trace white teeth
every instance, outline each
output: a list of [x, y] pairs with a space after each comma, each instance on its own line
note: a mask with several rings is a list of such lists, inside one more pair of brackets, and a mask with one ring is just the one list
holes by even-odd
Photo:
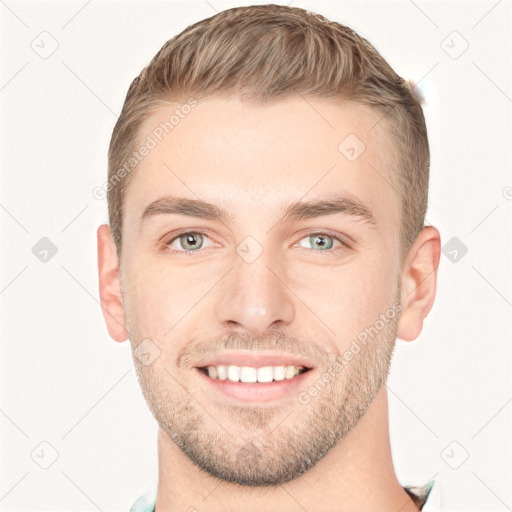
[[262, 367], [258, 369], [257, 376], [258, 382], [271, 382], [273, 379], [273, 369], [270, 365], [266, 367]]
[[231, 365], [227, 367], [227, 376], [228, 380], [237, 382], [238, 380], [239, 382], [240, 372], [240, 367], [239, 367]]
[[226, 380], [227, 376], [227, 370], [225, 366], [218, 366], [216, 367], [217, 371], [217, 378], [220, 380]]
[[280, 366], [278, 367], [274, 367], [273, 370], [273, 379], [276, 381], [285, 380], [285, 368], [284, 366]]
[[228, 380], [236, 382], [253, 383], [257, 382], [264, 383], [275, 381], [290, 380], [300, 373], [304, 367], [300, 366], [268, 366], [257, 368], [245, 366], [241, 367], [233, 365], [227, 366], [223, 365], [217, 366], [208, 366], [207, 371], [210, 378], [222, 380]]
[[241, 367], [240, 372], [240, 381], [246, 383], [252, 383], [257, 382], [257, 372], [256, 368], [248, 367]]
[[287, 366], [286, 369], [285, 374], [285, 378], [288, 379], [292, 379], [295, 375], [295, 367], [291, 366]]

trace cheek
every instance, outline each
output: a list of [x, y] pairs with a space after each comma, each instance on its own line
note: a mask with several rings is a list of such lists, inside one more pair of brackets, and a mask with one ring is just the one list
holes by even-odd
[[354, 317], [357, 321], [356, 328], [358, 332], [374, 324], [381, 314], [389, 310], [396, 299], [397, 289], [397, 275], [394, 267], [393, 260], [390, 256], [381, 255], [381, 257], [368, 262], [357, 272], [353, 272], [352, 279], [353, 287], [351, 291], [351, 302], [350, 309]]
[[215, 281], [220, 273], [219, 269], [215, 270], [201, 266], [173, 265], [161, 258], [139, 256], [133, 258], [125, 265], [124, 278], [126, 287], [125, 296], [125, 312], [128, 322], [144, 337], [159, 339], [171, 336], [175, 330], [174, 326], [181, 322], [191, 311], [196, 303], [204, 296]]
[[356, 258], [349, 264], [327, 269], [320, 269], [316, 272], [312, 272], [310, 267], [308, 272], [304, 271], [297, 275], [309, 275], [308, 280], [298, 280], [290, 286], [307, 306], [306, 313], [310, 318], [310, 322], [319, 322], [328, 328], [328, 334], [333, 332], [342, 344], [351, 339], [366, 327], [373, 325], [380, 315], [390, 308], [396, 297], [396, 278], [392, 258], [384, 259], [382, 255], [372, 257], [369, 254]]
[[129, 324], [143, 337], [160, 337], [173, 325], [171, 314], [174, 305], [178, 299], [178, 292], [173, 296], [173, 290], [179, 290], [179, 287], [173, 286], [163, 268], [143, 258], [132, 258], [124, 270], [124, 281], [125, 313]]

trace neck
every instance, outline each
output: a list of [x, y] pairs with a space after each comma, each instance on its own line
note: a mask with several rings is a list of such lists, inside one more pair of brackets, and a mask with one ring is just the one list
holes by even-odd
[[365, 414], [354, 429], [309, 471], [298, 478], [278, 487], [246, 487], [217, 479], [198, 468], [187, 458], [160, 427], [158, 434], [158, 458], [159, 476], [155, 512], [199, 511], [206, 509], [210, 512], [225, 512], [265, 510], [269, 512], [290, 512], [300, 510], [335, 510], [339, 512], [346, 512], [378, 510], [382, 512], [418, 512], [416, 506], [397, 480], [393, 466], [389, 438], [387, 391], [383, 385]]

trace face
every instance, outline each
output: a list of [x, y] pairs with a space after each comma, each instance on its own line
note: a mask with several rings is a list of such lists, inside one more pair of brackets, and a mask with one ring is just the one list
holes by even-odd
[[[379, 121], [380, 114], [359, 106], [327, 100], [296, 98], [263, 107], [251, 107], [234, 100], [201, 100], [140, 162], [125, 194], [122, 257], [120, 264], [124, 314], [140, 385], [149, 407], [162, 429], [195, 464], [216, 477], [246, 485], [280, 485], [306, 472], [355, 427], [386, 378], [395, 342], [399, 312], [399, 237], [400, 203], [393, 186], [396, 170], [390, 165], [395, 147]], [[163, 107], [145, 120], [139, 135], [140, 144], [173, 114], [175, 107]]]

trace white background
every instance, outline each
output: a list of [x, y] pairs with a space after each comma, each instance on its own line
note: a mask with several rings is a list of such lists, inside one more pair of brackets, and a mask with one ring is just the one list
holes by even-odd
[[[2, 238], [1, 298], [1, 511], [126, 511], [145, 488], [157, 483], [156, 423], [147, 408], [137, 383], [128, 343], [119, 344], [109, 339], [99, 307], [96, 262], [96, 227], [107, 220], [106, 201], [93, 198], [92, 190], [106, 181], [108, 143], [130, 83], [165, 41], [192, 23], [227, 8], [259, 2], [190, 1], [186, 2], [108, 2], [104, 1], [30, 2], [0, 2], [2, 50], [1, 88], [2, 182], [0, 217]], [[425, 111], [431, 149], [431, 188], [427, 220], [440, 229], [443, 245], [455, 236], [469, 251], [455, 262], [443, 253], [439, 269], [438, 296], [420, 337], [412, 343], [398, 341], [389, 382], [391, 438], [396, 472], [402, 484], [422, 484], [434, 477], [440, 486], [443, 511], [511, 511], [511, 328], [512, 308], [510, 223], [512, 206], [511, 145], [511, 2], [504, 1], [307, 2], [296, 0], [291, 5], [307, 8], [350, 26], [371, 41], [402, 77], [418, 79], [426, 97]], [[59, 250], [47, 263], [40, 262], [31, 249], [42, 237], [48, 237]], [[58, 49], [44, 60], [34, 49], [58, 44]], [[39, 466], [50, 462], [54, 449], [59, 456], [47, 470]]]

